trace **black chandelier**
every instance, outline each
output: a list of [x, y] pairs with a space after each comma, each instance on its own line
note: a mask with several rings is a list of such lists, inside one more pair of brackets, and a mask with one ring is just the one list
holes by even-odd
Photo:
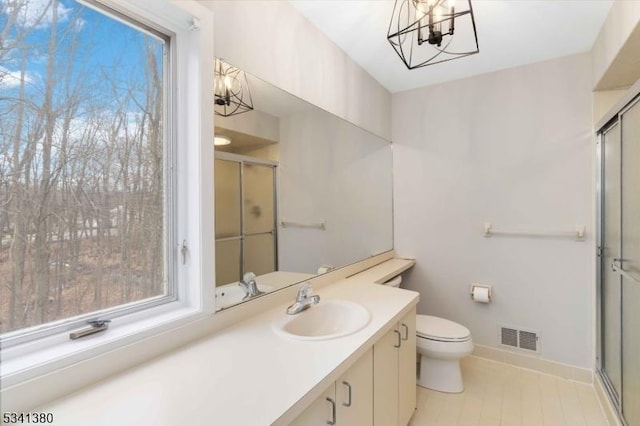
[[[413, 69], [435, 64], [479, 53], [476, 29], [471, 0], [396, 0], [388, 32], [388, 40], [407, 67]], [[454, 30], [457, 36], [454, 39]]]
[[215, 62], [214, 91], [215, 105], [215, 114], [226, 117], [253, 110], [253, 103], [245, 72], [217, 58], [216, 57]]

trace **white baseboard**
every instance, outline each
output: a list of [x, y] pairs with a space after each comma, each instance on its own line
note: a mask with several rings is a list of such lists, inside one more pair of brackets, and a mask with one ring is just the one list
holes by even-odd
[[475, 356], [492, 360], [512, 365], [523, 368], [526, 368], [540, 372], [561, 377], [579, 382], [592, 384], [594, 375], [593, 370], [556, 362], [533, 356], [486, 346], [474, 344], [475, 348], [473, 354]]

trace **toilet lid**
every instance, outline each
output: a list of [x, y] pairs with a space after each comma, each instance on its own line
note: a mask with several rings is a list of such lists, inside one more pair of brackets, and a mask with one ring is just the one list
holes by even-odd
[[446, 341], [461, 341], [468, 340], [470, 336], [470, 331], [465, 327], [455, 322], [434, 316], [422, 315], [416, 315], [416, 331], [418, 336], [435, 340]]

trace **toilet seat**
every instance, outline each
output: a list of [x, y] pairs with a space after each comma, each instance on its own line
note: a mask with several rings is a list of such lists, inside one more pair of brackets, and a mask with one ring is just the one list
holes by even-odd
[[426, 315], [416, 315], [416, 331], [417, 337], [436, 341], [447, 342], [464, 342], [471, 339], [471, 333], [467, 328], [455, 322], [438, 317]]

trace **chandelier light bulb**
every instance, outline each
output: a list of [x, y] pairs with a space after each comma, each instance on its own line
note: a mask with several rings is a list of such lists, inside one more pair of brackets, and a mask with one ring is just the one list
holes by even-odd
[[396, 0], [388, 29], [387, 38], [392, 47], [409, 70], [448, 61], [479, 53], [478, 40], [472, 5], [472, 0]]
[[253, 103], [247, 79], [246, 73], [240, 69], [229, 64], [220, 59], [216, 58], [215, 61], [214, 92], [215, 114], [226, 117], [253, 110]]
[[429, 13], [429, 9], [431, 8], [433, 0], [427, 0], [426, 2], [423, 0], [418, 0], [414, 1], [414, 6], [416, 10], [416, 14], [419, 13], [421, 14], [420, 18], [424, 16]]
[[434, 10], [434, 22], [437, 23], [441, 22], [443, 17], [442, 9], [440, 6], [436, 6]]

